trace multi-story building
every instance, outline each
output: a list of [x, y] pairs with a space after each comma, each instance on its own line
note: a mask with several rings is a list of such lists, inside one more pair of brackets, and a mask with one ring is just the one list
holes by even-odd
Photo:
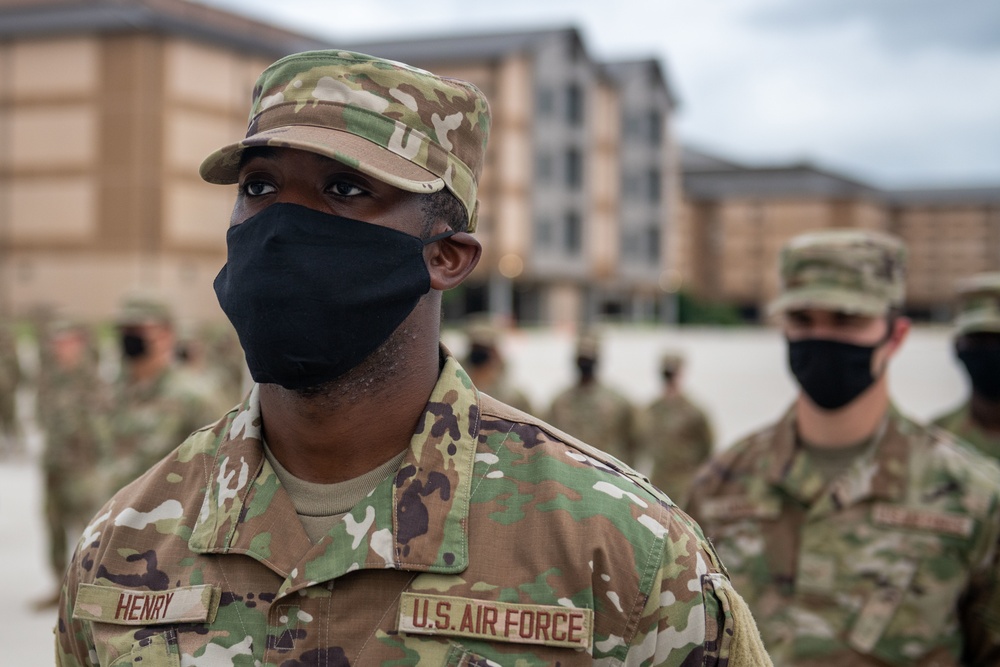
[[660, 320], [667, 315], [661, 277], [668, 271], [667, 238], [680, 177], [669, 120], [675, 101], [656, 60], [598, 64], [588, 54], [577, 30], [571, 28], [499, 34], [456, 36], [355, 44], [352, 48], [472, 81], [490, 97], [494, 114], [489, 157], [481, 191], [484, 204], [480, 217], [487, 251], [466, 292], [466, 308], [484, 307], [520, 321], [571, 324], [607, 317]]
[[909, 252], [907, 296], [907, 311], [922, 319], [947, 319], [956, 281], [980, 271], [1000, 271], [1000, 188], [928, 189], [901, 191], [883, 190], [809, 164], [765, 167], [749, 167], [687, 148], [682, 159], [684, 175], [684, 205], [676, 224], [677, 245], [683, 249], [676, 267], [682, 277], [682, 288], [703, 299], [737, 305], [749, 320], [762, 319], [765, 306], [778, 292], [777, 258], [780, 247], [796, 234], [824, 228], [847, 227], [882, 230], [896, 234], [906, 242]]
[[201, 160], [210, 151], [245, 132], [248, 92], [260, 71], [279, 55], [322, 45], [303, 36], [202, 6], [171, 0], [0, 0], [0, 304], [6, 313], [18, 315], [38, 305], [50, 306], [69, 316], [97, 319], [113, 314], [123, 293], [138, 289], [162, 292], [183, 319], [222, 318], [212, 290], [212, 280], [225, 260], [225, 236], [234, 192], [201, 182], [197, 172]]
[[[197, 164], [210, 151], [245, 132], [248, 91], [258, 73], [277, 57], [299, 50], [331, 47], [329, 43], [184, 0], [0, 0], [0, 306], [15, 314], [42, 303], [85, 318], [107, 318], [125, 291], [138, 288], [161, 291], [187, 319], [220, 318], [210, 282], [225, 260], [225, 228], [234, 192], [200, 182]], [[495, 120], [481, 187], [480, 234], [487, 252], [468, 286], [445, 301], [452, 315], [481, 310], [521, 322], [576, 325], [606, 314], [646, 318], [660, 315], [658, 282], [668, 267], [665, 249], [678, 176], [670, 131], [671, 95], [657, 62], [604, 65], [591, 59], [577, 29], [559, 29], [338, 46], [401, 60], [476, 82], [491, 100]]]

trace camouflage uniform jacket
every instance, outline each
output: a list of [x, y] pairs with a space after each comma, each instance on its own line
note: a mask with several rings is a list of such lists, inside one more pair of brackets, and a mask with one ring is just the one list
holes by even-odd
[[933, 420], [934, 425], [948, 431], [985, 454], [995, 459], [1000, 459], [1000, 434], [985, 431], [972, 420], [969, 403], [965, 402], [954, 410]]
[[189, 378], [175, 368], [169, 366], [161, 375], [149, 382], [137, 385], [121, 380], [116, 384], [112, 406], [104, 427], [105, 451], [104, 469], [108, 478], [106, 498], [143, 473], [173, 449], [192, 432], [216, 420], [221, 411], [230, 406], [220, 407], [218, 401], [192, 384]]
[[610, 387], [595, 382], [587, 385], [575, 385], [565, 390], [554, 399], [548, 414], [548, 421], [558, 428], [585, 442], [614, 456], [628, 464], [633, 466], [634, 430], [633, 408], [626, 398]]
[[649, 465], [649, 476], [654, 485], [665, 492], [676, 502], [683, 502], [687, 497], [690, 485], [699, 467], [711, 457], [713, 438], [711, 426], [703, 410], [682, 394], [668, 396], [660, 396], [637, 416], [637, 459]]
[[57, 662], [64, 667], [87, 665], [210, 665], [299, 667], [309, 665], [727, 665], [730, 648], [755, 627], [733, 621], [745, 607], [697, 526], [669, 501], [611, 458], [479, 393], [454, 358], [448, 358], [398, 473], [379, 486], [318, 543], [309, 542], [288, 496], [261, 452], [258, 390], [219, 423], [194, 434], [162, 462], [111, 500], [87, 529], [65, 579], [57, 635]]
[[1000, 665], [1000, 592], [996, 559], [1000, 525], [1000, 468], [938, 430], [921, 427], [892, 409], [869, 449], [828, 486], [796, 444], [794, 409], [775, 425], [745, 439], [706, 464], [696, 481], [687, 508], [705, 529], [758, 620], [765, 644], [776, 666], [902, 666]]

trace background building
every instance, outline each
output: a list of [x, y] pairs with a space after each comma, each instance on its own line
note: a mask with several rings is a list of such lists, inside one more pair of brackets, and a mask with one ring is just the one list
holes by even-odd
[[278, 57], [299, 50], [337, 46], [404, 61], [475, 82], [492, 101], [493, 129], [481, 186], [480, 233], [486, 252], [470, 282], [446, 296], [446, 317], [487, 310], [499, 321], [572, 327], [599, 319], [672, 322], [675, 291], [734, 306], [752, 322], [777, 290], [775, 265], [778, 248], [793, 234], [837, 225], [883, 229], [902, 235], [911, 248], [909, 307], [916, 316], [944, 318], [955, 280], [974, 271], [1000, 269], [1000, 188], [890, 192], [809, 164], [755, 168], [687, 149], [682, 156], [670, 122], [677, 101], [659, 61], [597, 62], [574, 27], [359, 43], [320, 40], [186, 0], [0, 0], [0, 313], [17, 317], [40, 305], [92, 320], [110, 317], [123, 293], [136, 289], [157, 290], [172, 302], [183, 321], [223, 319], [210, 283], [225, 260], [225, 232], [234, 190], [202, 183], [196, 171], [205, 154], [245, 133], [248, 91], [261, 70]]
[[748, 321], [763, 319], [766, 305], [778, 292], [777, 259], [780, 247], [792, 237], [803, 232], [834, 227], [883, 230], [900, 236], [908, 246], [907, 310], [918, 319], [948, 319], [956, 281], [975, 272], [1000, 270], [1000, 188], [928, 189], [901, 191], [883, 190], [807, 163], [753, 168], [687, 148], [682, 157], [684, 204], [675, 229], [680, 251], [676, 268], [682, 279], [682, 289], [704, 300], [735, 305]]

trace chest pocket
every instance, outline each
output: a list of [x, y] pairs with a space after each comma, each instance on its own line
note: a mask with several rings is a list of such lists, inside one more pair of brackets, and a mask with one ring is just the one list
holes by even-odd
[[180, 649], [175, 625], [185, 623], [210, 623], [214, 620], [219, 604], [219, 590], [209, 585], [182, 587], [161, 591], [152, 591], [82, 583], [78, 588], [73, 614], [75, 619], [91, 623], [98, 654], [103, 663], [115, 667], [180, 667]]
[[131, 651], [118, 657], [115, 661], [111, 663], [111, 667], [180, 667], [180, 653], [176, 633], [172, 628], [167, 631], [140, 639], [133, 643]]
[[[813, 618], [812, 625], [795, 624], [796, 631], [817, 638], [816, 624], [823, 624], [856, 652], [877, 657], [887, 665], [911, 665], [936, 651], [957, 656], [961, 648], [956, 608], [968, 582], [969, 548], [975, 522], [968, 516], [922, 507], [909, 507], [882, 503], [866, 506], [804, 526], [796, 583], [796, 606], [800, 611], [798, 618]], [[814, 643], [800, 642], [801, 657], [813, 657], [808, 653], [821, 643], [818, 639]]]

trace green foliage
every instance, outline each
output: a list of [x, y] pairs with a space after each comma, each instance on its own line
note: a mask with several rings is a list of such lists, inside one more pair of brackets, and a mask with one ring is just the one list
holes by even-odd
[[715, 325], [734, 326], [746, 324], [738, 309], [732, 305], [700, 299], [684, 291], [677, 294], [677, 323], [683, 325]]

